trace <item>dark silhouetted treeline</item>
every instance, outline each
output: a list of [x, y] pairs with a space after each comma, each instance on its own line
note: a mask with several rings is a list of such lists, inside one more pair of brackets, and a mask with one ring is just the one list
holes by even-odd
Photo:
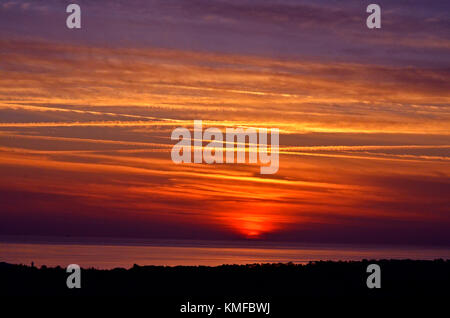
[[[295, 296], [304, 299], [324, 299], [352, 297], [354, 299], [390, 299], [414, 297], [441, 297], [450, 295], [450, 260], [419, 261], [415, 260], [387, 260], [371, 261], [366, 260], [346, 262], [318, 261], [304, 265], [284, 264], [225, 265], [214, 267], [200, 266], [196, 267], [186, 266], [167, 267], [157, 266], [134, 266], [129, 269], [118, 268], [110, 270], [81, 269], [81, 289], [67, 289], [66, 280], [69, 275], [64, 268], [58, 267], [54, 268], [25, 266], [0, 263], [0, 291], [1, 295], [58, 296], [93, 296], [97, 295], [112, 296], [143, 296], [147, 295], [160, 296], [265, 296]], [[370, 274], [365, 271], [370, 263], [375, 263], [381, 266], [381, 289], [367, 289], [366, 280]]]

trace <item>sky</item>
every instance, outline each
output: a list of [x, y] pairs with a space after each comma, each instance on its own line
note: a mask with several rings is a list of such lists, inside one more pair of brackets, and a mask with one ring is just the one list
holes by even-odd
[[[450, 246], [450, 93], [450, 26], [448, 1], [375, 1], [382, 7], [382, 29], [366, 28], [366, 7], [372, 1], [236, 1], [201, 0], [183, 1], [164, 0], [144, 1], [14, 1], [0, 1], [0, 235], [34, 235], [92, 237], [278, 241], [283, 242], [407, 244]], [[274, 175], [261, 175], [258, 164], [174, 164], [169, 154], [175, 142], [169, 138], [176, 127], [192, 128], [193, 120], [202, 120], [205, 127], [239, 127], [278, 128], [280, 132], [280, 170]], [[67, 29], [65, 7], [72, 2], [81, 6], [82, 29]]]

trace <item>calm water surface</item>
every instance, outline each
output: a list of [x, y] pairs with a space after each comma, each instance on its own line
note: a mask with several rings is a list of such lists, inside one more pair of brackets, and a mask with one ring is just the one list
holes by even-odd
[[90, 244], [73, 242], [40, 242], [36, 243], [26, 242], [0, 242], [0, 261], [18, 264], [29, 264], [33, 261], [35, 265], [60, 266], [76, 263], [83, 267], [110, 268], [119, 267], [130, 268], [133, 264], [146, 265], [211, 265], [286, 262], [302, 263], [319, 260], [346, 260], [379, 259], [383, 258], [392, 259], [434, 259], [439, 258], [450, 259], [450, 248], [426, 248], [365, 246], [367, 247], [343, 245], [298, 245], [274, 243], [239, 243], [179, 241], [129, 242], [125, 243], [116, 241], [103, 243]]

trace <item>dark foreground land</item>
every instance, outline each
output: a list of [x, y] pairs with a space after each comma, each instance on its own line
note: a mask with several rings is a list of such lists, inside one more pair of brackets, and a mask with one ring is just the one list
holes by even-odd
[[[69, 275], [63, 267], [50, 268], [0, 263], [0, 296], [67, 296], [71, 297], [96, 296], [144, 297], [150, 302], [159, 303], [159, 299], [172, 302], [169, 311], [179, 311], [179, 305], [187, 302], [198, 303], [229, 301], [244, 301], [273, 302], [285, 310], [292, 305], [294, 310], [300, 304], [313, 301], [341, 300], [354, 303], [365, 302], [376, 304], [381, 301], [428, 300], [448, 302], [450, 294], [450, 260], [418, 261], [414, 260], [386, 260], [342, 262], [320, 261], [303, 265], [283, 264], [226, 265], [215, 267], [187, 267], [135, 266], [127, 270], [120, 268], [111, 270], [81, 269], [81, 289], [67, 289], [66, 280]], [[377, 263], [381, 269], [381, 289], [369, 289], [366, 284], [367, 277], [371, 274], [366, 272], [367, 265]]]
[[[5, 295], [123, 295], [127, 296], [140, 295], [241, 295], [289, 295], [293, 293], [306, 297], [334, 297], [338, 296], [367, 297], [406, 297], [419, 294], [430, 296], [444, 292], [450, 296], [450, 260], [419, 261], [407, 260], [391, 260], [339, 262], [326, 261], [312, 262], [305, 265], [283, 264], [224, 265], [215, 267], [200, 266], [196, 267], [186, 266], [167, 267], [159, 266], [134, 266], [129, 269], [118, 268], [110, 270], [81, 269], [81, 289], [67, 289], [66, 280], [70, 273], [66, 273], [66, 269], [60, 267], [52, 268], [0, 263], [0, 294]], [[366, 281], [370, 273], [366, 272], [367, 266], [374, 263], [381, 267], [381, 288], [376, 290], [367, 288]]]

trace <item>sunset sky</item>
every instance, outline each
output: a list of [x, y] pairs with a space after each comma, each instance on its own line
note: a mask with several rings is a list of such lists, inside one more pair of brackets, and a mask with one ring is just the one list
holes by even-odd
[[[302, 242], [416, 244], [450, 246], [450, 1], [327, 1], [173, 0], [28, 1], [0, 0], [0, 235], [35, 235], [90, 237], [287, 241]], [[280, 169], [275, 175], [261, 175], [258, 164], [174, 164], [169, 153], [176, 142], [169, 137], [177, 126], [192, 130], [193, 120], [203, 120], [204, 127], [239, 127], [278, 128], [280, 132]], [[374, 2], [382, 7], [382, 29], [366, 28], [366, 6]], [[79, 3], [82, 13], [82, 29], [66, 28], [66, 4]]]

